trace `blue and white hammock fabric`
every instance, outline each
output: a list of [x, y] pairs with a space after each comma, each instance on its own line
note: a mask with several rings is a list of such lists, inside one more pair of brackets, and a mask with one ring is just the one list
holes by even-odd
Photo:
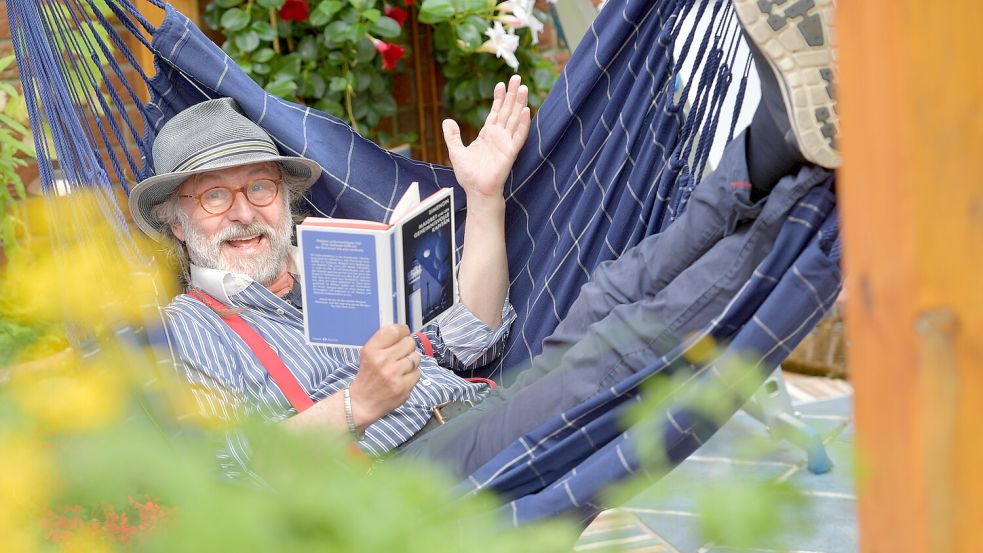
[[[519, 315], [504, 356], [483, 373], [498, 378], [529, 361], [560, 320], [595, 267], [673, 223], [706, 170], [713, 141], [733, 138], [739, 109], [726, 116], [725, 103], [742, 105], [750, 60], [738, 55], [739, 29], [727, 0], [610, 0], [597, 17], [533, 121], [530, 136], [507, 182], [507, 238], [511, 276], [510, 297]], [[383, 220], [410, 181], [431, 189], [457, 185], [449, 167], [414, 161], [388, 152], [363, 138], [338, 118], [266, 94], [188, 19], [166, 4], [164, 22], [155, 29], [128, 0], [107, 0], [120, 24], [114, 28], [88, 0], [7, 0], [8, 14], [33, 126], [51, 123], [61, 178], [69, 186], [127, 187], [125, 173], [148, 177], [152, 138], [168, 119], [189, 105], [216, 97], [233, 96], [247, 115], [269, 132], [284, 153], [314, 158], [326, 170], [309, 195], [309, 209], [330, 216]], [[600, 488], [640, 470], [633, 429], [624, 430], [618, 418], [638, 397], [640, 385], [654, 374], [689, 374], [688, 386], [698, 386], [715, 376], [714, 362], [687, 362], [688, 340], [638, 374], [515, 442], [461, 485], [461, 493], [493, 488], [507, 500], [502, 512], [516, 524], [575, 510], [586, 520], [597, 513]], [[724, 355], [739, 351], [756, 359], [742, 377], [758, 385], [821, 318], [839, 291], [838, 217], [831, 203], [827, 210], [796, 209], [782, 229], [775, 248], [725, 311], [706, 323], [704, 334], [729, 345]], [[72, 64], [72, 57], [52, 50], [52, 39], [74, 24], [99, 28], [106, 40], [59, 41], [76, 53], [113, 44], [137, 68], [118, 28], [154, 52], [157, 74], [151, 78], [136, 69], [151, 93], [145, 105], [129, 85], [100, 94], [98, 83], [124, 75], [118, 64]], [[679, 462], [715, 430], [717, 425], [687, 411], [666, 411], [663, 433], [667, 459]], [[131, 240], [121, 209], [108, 194], [103, 214], [118, 226], [121, 246]], [[43, 189], [53, 189], [52, 152], [38, 141]], [[128, 140], [135, 142], [143, 159], [98, 155]], [[70, 73], [94, 85], [82, 98], [65, 78]], [[126, 116], [124, 97], [135, 101], [146, 126]], [[94, 127], [84, 123], [85, 114], [102, 122]], [[730, 406], [736, 412], [745, 397]]]

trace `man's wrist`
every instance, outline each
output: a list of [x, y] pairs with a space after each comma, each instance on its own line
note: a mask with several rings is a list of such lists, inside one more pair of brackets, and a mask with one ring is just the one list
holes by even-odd
[[505, 199], [501, 193], [493, 195], [486, 195], [475, 191], [471, 191], [466, 194], [467, 200], [467, 207], [469, 215], [474, 212], [487, 213], [491, 215], [497, 215], [504, 212], [505, 208]]
[[346, 386], [343, 390], [343, 405], [346, 423], [349, 434], [357, 441], [364, 439], [364, 432], [359, 430], [359, 426], [356, 424], [354, 414], [351, 395], [350, 387]]
[[363, 435], [366, 428], [386, 414], [376, 403], [373, 396], [370, 393], [367, 397], [364, 392], [363, 387], [357, 380], [349, 384], [348, 388], [350, 401], [352, 408], [352, 416], [355, 427], [359, 435]]

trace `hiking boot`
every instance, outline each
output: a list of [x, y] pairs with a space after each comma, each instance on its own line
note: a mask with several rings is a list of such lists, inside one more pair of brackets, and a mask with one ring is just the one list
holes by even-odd
[[807, 160], [832, 170], [840, 165], [841, 159], [836, 147], [839, 124], [834, 93], [834, 31], [833, 26], [834, 0], [732, 0], [754, 58], [761, 82], [762, 98], [779, 127], [787, 130], [786, 139], [798, 149]]

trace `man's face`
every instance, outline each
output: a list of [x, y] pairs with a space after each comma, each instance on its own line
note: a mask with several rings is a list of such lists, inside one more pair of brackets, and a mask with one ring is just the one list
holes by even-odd
[[259, 179], [280, 180], [279, 166], [273, 163], [261, 163], [203, 173], [187, 180], [179, 187], [178, 194], [184, 196], [196, 196], [219, 186], [234, 192], [232, 204], [228, 211], [217, 215], [206, 212], [195, 198], [179, 197], [179, 222], [171, 225], [174, 235], [186, 244], [191, 261], [199, 266], [244, 274], [265, 285], [270, 283], [285, 270], [292, 230], [291, 217], [285, 191], [281, 187], [275, 200], [267, 206], [257, 207], [248, 201], [244, 193], [237, 192], [241, 187], [251, 185]]

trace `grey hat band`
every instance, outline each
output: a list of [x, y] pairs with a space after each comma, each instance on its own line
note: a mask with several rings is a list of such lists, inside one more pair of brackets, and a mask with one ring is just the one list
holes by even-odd
[[168, 172], [178, 173], [189, 171], [195, 171], [223, 165], [217, 162], [230, 158], [252, 154], [263, 154], [279, 158], [279, 153], [271, 143], [257, 140], [232, 140], [214, 146], [190, 157], [181, 162]]

